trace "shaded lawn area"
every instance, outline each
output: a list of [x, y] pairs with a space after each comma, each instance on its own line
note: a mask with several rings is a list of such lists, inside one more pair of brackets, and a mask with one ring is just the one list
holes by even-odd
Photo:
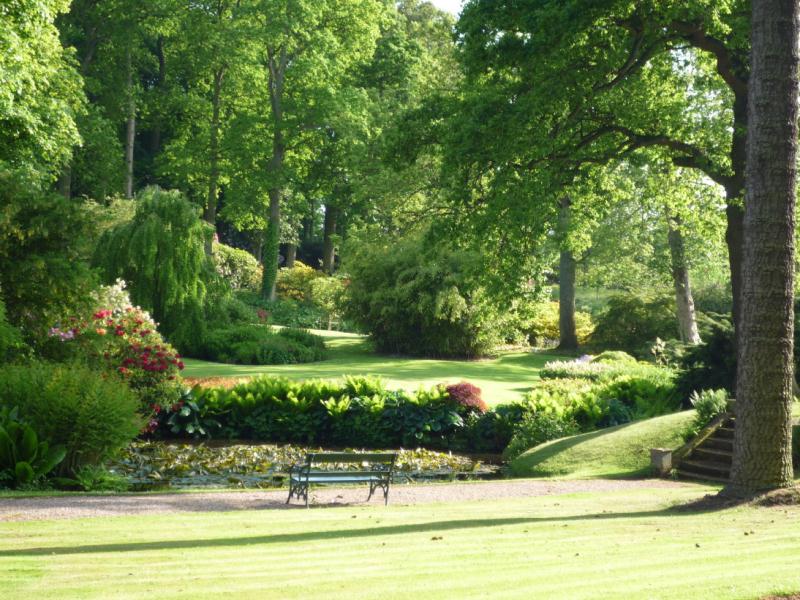
[[531, 497], [508, 500], [383, 507], [379, 506], [167, 515], [161, 516], [0, 523], [0, 598], [209, 598], [224, 595], [239, 598], [445, 599], [460, 598], [751, 598], [800, 590], [800, 507], [764, 508], [743, 507], [707, 513], [672, 512], [669, 507], [715, 491], [711, 486]]
[[494, 359], [470, 361], [420, 359], [400, 357], [380, 356], [373, 353], [369, 343], [363, 336], [337, 332], [314, 331], [326, 337], [329, 358], [323, 361], [296, 365], [230, 365], [191, 359], [184, 359], [186, 367], [182, 374], [187, 377], [248, 377], [264, 374], [284, 376], [296, 380], [317, 378], [334, 379], [347, 375], [364, 375], [379, 376], [387, 382], [388, 387], [415, 391], [421, 386], [429, 387], [441, 383], [454, 383], [465, 380], [482, 388], [484, 401], [491, 405], [519, 400], [524, 392], [531, 388], [538, 379], [538, 372], [546, 362], [563, 357], [546, 353], [520, 352], [506, 353]]

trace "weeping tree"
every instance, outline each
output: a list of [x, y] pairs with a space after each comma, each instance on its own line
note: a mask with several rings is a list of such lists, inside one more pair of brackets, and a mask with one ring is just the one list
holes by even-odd
[[203, 330], [203, 308], [209, 286], [213, 279], [213, 269], [204, 251], [206, 241], [212, 234], [211, 228], [201, 220], [199, 208], [191, 203], [178, 191], [166, 191], [156, 187], [148, 187], [138, 194], [137, 210], [132, 220], [114, 227], [103, 234], [96, 249], [93, 263], [100, 268], [102, 277], [109, 283], [120, 277], [128, 283], [132, 301], [149, 311], [161, 325], [162, 332], [185, 353], [199, 340]]

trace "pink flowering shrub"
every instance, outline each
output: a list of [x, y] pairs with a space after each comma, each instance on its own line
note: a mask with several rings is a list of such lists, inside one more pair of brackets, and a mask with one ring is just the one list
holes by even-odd
[[164, 407], [171, 407], [178, 399], [181, 389], [180, 372], [185, 366], [174, 347], [165, 342], [157, 330], [157, 326], [148, 313], [140, 308], [132, 306], [124, 293], [124, 282], [119, 282], [114, 286], [102, 289], [95, 300], [108, 304], [99, 307], [87, 318], [71, 316], [64, 324], [51, 328], [50, 336], [72, 346], [73, 354], [79, 355], [91, 364], [118, 375], [140, 397], [143, 412], [148, 421], [145, 431], [153, 431], [158, 425], [157, 417]]
[[485, 413], [488, 409], [488, 407], [482, 398], [481, 388], [467, 382], [460, 382], [460, 383], [448, 385], [445, 389], [451, 400], [461, 407], [481, 413]]

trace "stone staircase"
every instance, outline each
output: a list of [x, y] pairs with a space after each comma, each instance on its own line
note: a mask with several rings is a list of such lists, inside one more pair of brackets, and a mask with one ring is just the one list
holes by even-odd
[[732, 414], [726, 414], [715, 423], [701, 433], [696, 440], [687, 447], [683, 456], [676, 462], [675, 466], [678, 476], [683, 479], [728, 483], [732, 461], [735, 418]]

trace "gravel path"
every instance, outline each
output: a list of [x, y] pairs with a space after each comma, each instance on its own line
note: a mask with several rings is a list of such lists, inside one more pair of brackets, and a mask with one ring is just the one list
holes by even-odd
[[[285, 504], [288, 491], [283, 490], [207, 492], [174, 494], [107, 495], [103, 496], [77, 495], [51, 497], [0, 498], [0, 521], [15, 521], [190, 512], [278, 509], [303, 507], [302, 503], [294, 500], [290, 506]], [[663, 480], [598, 480], [561, 481], [543, 480], [518, 480], [466, 483], [393, 485], [390, 494], [390, 505], [407, 505], [437, 502], [481, 500], [564, 494], [578, 492], [607, 492], [632, 489], [681, 487], [687, 484]], [[325, 506], [366, 505], [367, 487], [332, 488], [320, 487], [312, 490], [310, 498], [312, 504]], [[378, 505], [384, 500], [377, 494], [370, 503]]]

